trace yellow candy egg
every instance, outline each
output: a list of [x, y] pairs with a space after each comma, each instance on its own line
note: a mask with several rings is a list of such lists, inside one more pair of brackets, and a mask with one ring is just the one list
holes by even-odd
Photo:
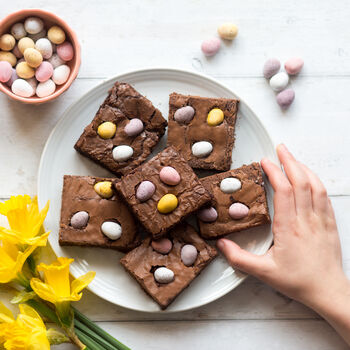
[[216, 126], [222, 123], [224, 119], [224, 114], [222, 110], [218, 108], [215, 108], [211, 110], [208, 115], [207, 120], [208, 125], [212, 126]]
[[28, 65], [34, 68], [36, 68], [42, 63], [43, 59], [43, 58], [40, 52], [37, 50], [33, 48], [27, 48], [24, 52], [24, 58]]
[[178, 200], [176, 196], [172, 194], [166, 194], [160, 199], [157, 205], [157, 208], [159, 212], [163, 214], [167, 214], [171, 212], [177, 208], [178, 204]]
[[6, 61], [10, 63], [13, 67], [15, 66], [17, 62], [17, 58], [15, 56], [12, 52], [2, 51], [0, 51], [0, 61]]
[[52, 26], [48, 31], [47, 36], [48, 34], [48, 38], [52, 43], [56, 44], [60, 44], [64, 42], [66, 37], [65, 32], [60, 27], [56, 26]]
[[97, 194], [103, 198], [108, 199], [112, 197], [114, 193], [112, 187], [112, 182], [108, 181], [101, 181], [103, 182], [99, 182], [94, 185], [94, 189]]
[[238, 32], [238, 27], [235, 25], [231, 23], [224, 23], [218, 27], [218, 32], [219, 36], [223, 39], [230, 40], [232, 40], [237, 36]]
[[18, 43], [18, 48], [23, 55], [24, 53], [24, 51], [28, 48], [33, 48], [35, 47], [35, 43], [34, 42], [31, 38], [27, 37], [23, 37], [25, 38], [21, 38]]
[[5, 51], [9, 51], [13, 49], [15, 45], [16, 42], [14, 37], [11, 35], [9, 34], [5, 34], [0, 37], [0, 49]]
[[110, 122], [105, 122], [101, 124], [100, 124], [97, 130], [98, 135], [102, 138], [105, 139], [109, 139], [113, 137], [115, 135], [116, 131], [116, 126], [114, 123]]
[[19, 77], [24, 79], [28, 79], [32, 78], [35, 74], [35, 70], [26, 63], [28, 62], [20, 62], [16, 67], [16, 72]]

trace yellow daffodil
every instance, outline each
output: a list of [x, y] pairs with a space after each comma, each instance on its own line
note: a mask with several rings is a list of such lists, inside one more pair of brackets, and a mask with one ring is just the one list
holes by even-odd
[[28, 195], [13, 196], [8, 200], [0, 204], [0, 214], [4, 215], [7, 217], [10, 229], [0, 227], [0, 238], [6, 240], [15, 244], [19, 244], [23, 246], [28, 245], [45, 246], [49, 232], [45, 233], [42, 232], [42, 226], [49, 208], [49, 203], [47, 203], [43, 210], [39, 211], [38, 203], [36, 197], [32, 200]]
[[9, 310], [1, 303], [0, 303], [0, 339], [4, 348], [7, 350], [50, 350], [50, 344], [47, 337], [46, 328], [44, 323], [37, 312], [32, 308], [24, 304], [19, 305], [20, 313], [15, 320], [10, 310]]

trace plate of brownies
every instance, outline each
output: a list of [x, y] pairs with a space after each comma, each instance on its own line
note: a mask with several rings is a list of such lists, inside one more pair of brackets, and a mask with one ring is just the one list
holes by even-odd
[[76, 277], [91, 270], [96, 271], [96, 277], [89, 287], [92, 292], [117, 305], [144, 312], [170, 312], [187, 310], [206, 304], [223, 296], [240, 284], [247, 276], [231, 268], [215, 247], [216, 240], [221, 237], [232, 239], [243, 248], [257, 254], [264, 254], [272, 244], [271, 220], [272, 216], [272, 191], [258, 163], [263, 156], [276, 161], [274, 146], [266, 130], [252, 110], [229, 89], [215, 80], [193, 72], [164, 68], [141, 70], [123, 74], [103, 82], [85, 94], [66, 111], [50, 135], [43, 152], [39, 169], [38, 196], [41, 207], [50, 199], [50, 210], [45, 224], [51, 231], [50, 244], [57, 255], [75, 258], [70, 271]]

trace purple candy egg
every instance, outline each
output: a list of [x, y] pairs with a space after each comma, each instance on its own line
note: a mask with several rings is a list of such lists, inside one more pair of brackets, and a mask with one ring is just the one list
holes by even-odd
[[144, 202], [151, 198], [155, 191], [155, 186], [152, 182], [148, 181], [142, 181], [138, 187], [136, 191], [136, 198], [142, 202]]
[[154, 240], [151, 243], [152, 248], [156, 251], [161, 254], [167, 254], [171, 251], [172, 247], [172, 242], [167, 238], [160, 238], [162, 239]]
[[293, 89], [289, 88], [282, 91], [276, 96], [277, 103], [279, 104], [281, 108], [285, 109], [289, 107], [292, 103], [293, 102], [295, 97], [295, 93]]
[[266, 79], [268, 79], [270, 78], [277, 73], [280, 69], [281, 65], [279, 60], [275, 58], [269, 58], [265, 63], [263, 69], [263, 74]]
[[127, 135], [131, 137], [139, 134], [143, 131], [144, 127], [143, 123], [140, 119], [136, 118], [132, 118], [129, 123], [125, 126], [124, 130]]
[[205, 208], [200, 210], [197, 215], [200, 220], [204, 222], [213, 222], [217, 219], [218, 215], [216, 209], [213, 207], [208, 207], [210, 208]]
[[185, 266], [189, 266], [193, 265], [197, 258], [198, 254], [196, 247], [190, 244], [187, 244], [183, 246], [181, 250], [181, 259]]

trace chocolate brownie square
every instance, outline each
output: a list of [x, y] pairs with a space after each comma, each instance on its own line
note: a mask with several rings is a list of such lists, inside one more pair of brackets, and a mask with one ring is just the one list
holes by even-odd
[[108, 96], [100, 107], [91, 123], [87, 126], [75, 145], [75, 149], [82, 154], [119, 176], [125, 174], [139, 165], [144, 162], [164, 134], [167, 123], [158, 109], [154, 107], [150, 101], [139, 93], [130, 85], [126, 83], [116, 82], [110, 91]]
[[270, 223], [270, 219], [267, 201], [261, 169], [259, 163], [254, 163], [222, 173], [206, 177], [201, 179], [202, 184], [211, 194], [213, 198], [212, 206], [204, 208], [198, 212], [198, 222], [201, 236], [206, 239], [215, 239], [234, 232]]
[[[195, 173], [182, 156], [173, 148], [169, 147], [147, 162], [135, 169], [125, 176], [119, 181], [115, 181], [115, 187], [127, 203], [134, 214], [153, 238], [158, 238], [165, 234], [168, 230], [177, 224], [187, 216], [197, 210], [205, 204], [210, 201], [211, 197], [202, 185]], [[170, 185], [161, 180], [160, 173], [165, 168], [171, 167], [173, 172], [177, 173], [178, 179], [177, 184]], [[140, 199], [139, 195], [136, 195], [143, 185], [151, 183], [153, 189], [148, 198]], [[168, 211], [164, 214], [164, 207]]]
[[[203, 239], [201, 239], [193, 227], [187, 224], [181, 224], [168, 232], [167, 236], [154, 244], [151, 238], [145, 239], [141, 245], [124, 256], [120, 261], [124, 267], [136, 280], [144, 290], [148, 294], [164, 309], [186, 288], [217, 255], [216, 249], [207, 244]], [[167, 281], [163, 279], [161, 283], [157, 281], [155, 275], [157, 269], [162, 267], [170, 270], [170, 280]], [[184, 251], [185, 250], [194, 252], [190, 260], [186, 259]], [[169, 246], [166, 250], [159, 248]]]
[[172, 145], [180, 152], [189, 163], [191, 167], [201, 169], [211, 169], [221, 171], [230, 170], [232, 151], [235, 139], [234, 135], [239, 101], [235, 99], [217, 98], [208, 98], [196, 96], [187, 96], [176, 93], [171, 93], [169, 100], [168, 136], [167, 145]]
[[[125, 252], [135, 247], [139, 242], [138, 227], [131, 213], [128, 208], [119, 197], [112, 185], [111, 179], [99, 178], [88, 176], [75, 176], [65, 175], [62, 194], [61, 217], [60, 221], [59, 244], [69, 246], [80, 246], [110, 248]], [[112, 231], [117, 229], [117, 237], [121, 233], [120, 237], [115, 240], [116, 236], [110, 238], [102, 232], [102, 225], [107, 222]], [[94, 187], [97, 183], [105, 185], [101, 192], [102, 196], [95, 191]]]

